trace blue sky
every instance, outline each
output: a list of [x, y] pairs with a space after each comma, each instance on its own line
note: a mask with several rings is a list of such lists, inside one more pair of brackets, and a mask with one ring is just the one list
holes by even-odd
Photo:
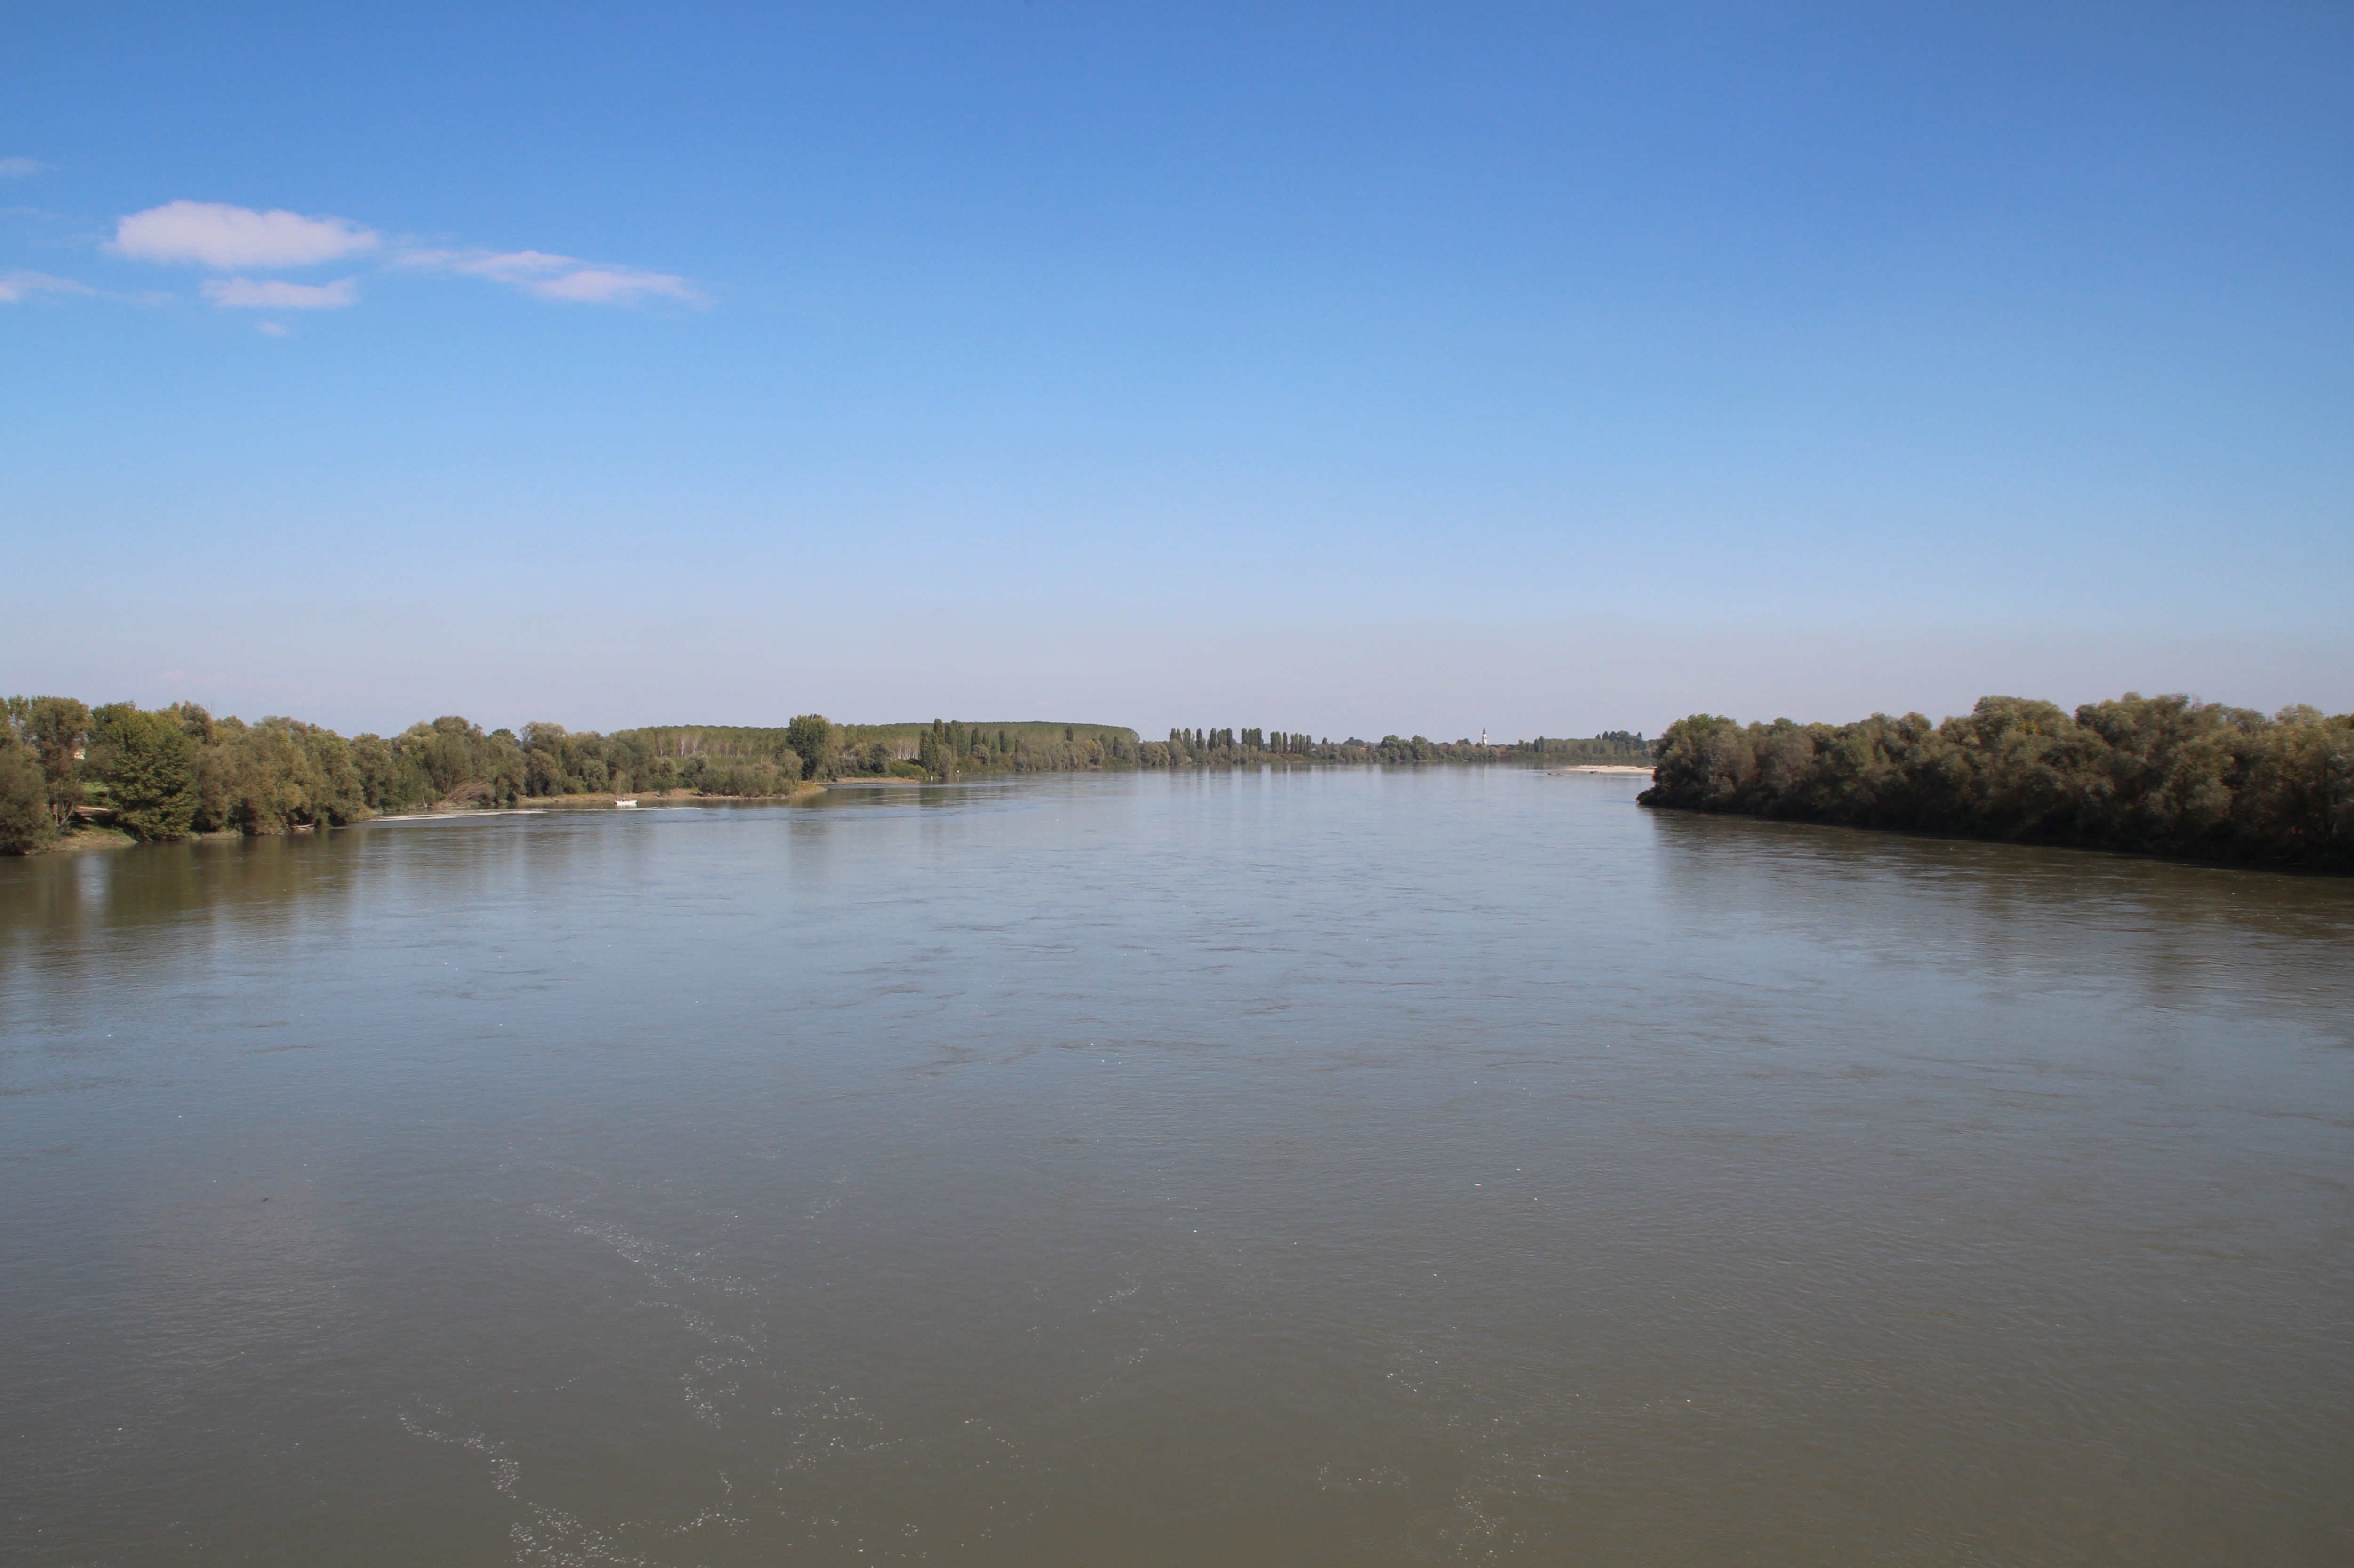
[[2354, 701], [2354, 10], [2316, 6], [1087, 7], [1043, 1], [947, 7], [18, 5], [0, 18], [0, 514], [10, 567], [0, 686], [302, 715], [357, 730], [460, 711], [490, 724], [1021, 717], [1444, 735], [1651, 729], [1696, 708], [1756, 717], [1957, 711], [1985, 691], [2084, 701], [2137, 687], [2260, 705]]

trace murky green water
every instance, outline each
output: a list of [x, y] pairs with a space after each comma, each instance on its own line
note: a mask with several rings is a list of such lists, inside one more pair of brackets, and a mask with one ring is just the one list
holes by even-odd
[[0, 1527], [10, 1563], [2339, 1563], [2354, 1547], [2354, 884], [1640, 812], [1623, 779], [1443, 771], [1048, 779], [966, 790], [841, 792], [817, 807], [552, 814], [0, 863]]

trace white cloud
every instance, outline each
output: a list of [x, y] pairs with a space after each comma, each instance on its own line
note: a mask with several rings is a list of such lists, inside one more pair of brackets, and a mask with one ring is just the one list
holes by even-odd
[[309, 217], [286, 210], [260, 211], [223, 204], [177, 200], [120, 218], [111, 249], [119, 254], [156, 262], [193, 262], [219, 269], [296, 267], [331, 260], [376, 246], [380, 238], [373, 231], [341, 217]]
[[631, 268], [590, 263], [573, 257], [534, 251], [504, 252], [428, 250], [411, 252], [398, 259], [403, 264], [488, 278], [552, 299], [587, 303], [628, 303], [655, 295], [700, 303], [703, 296], [684, 278]]
[[28, 177], [46, 171], [50, 165], [30, 157], [21, 156], [0, 157], [0, 178], [20, 178]]
[[232, 278], [207, 281], [203, 286], [204, 296], [216, 306], [303, 310], [345, 307], [356, 302], [356, 279], [346, 278], [323, 285], [305, 285], [281, 281]]
[[48, 292], [91, 295], [99, 291], [90, 287], [71, 281], [40, 273], [20, 270], [0, 275], [0, 302], [19, 302], [32, 294]]
[[628, 302], [643, 296], [661, 295], [695, 302], [702, 298], [683, 278], [630, 269], [590, 267], [572, 271], [533, 286], [535, 291], [546, 297], [579, 302]]
[[277, 337], [287, 335], [289, 329], [282, 323], [270, 321], [262, 321], [256, 323], [257, 330], [267, 335]]
[[[263, 211], [224, 204], [177, 200], [121, 217], [109, 249], [119, 255], [153, 261], [195, 263], [228, 272], [311, 266], [378, 248], [384, 237], [352, 219], [305, 216], [281, 209]], [[388, 258], [390, 265], [480, 277], [555, 301], [591, 304], [633, 304], [661, 299], [702, 305], [705, 298], [685, 277], [535, 250], [429, 249], [400, 247]], [[300, 310], [335, 308], [357, 302], [356, 278], [316, 285], [273, 281], [237, 276], [208, 281], [202, 295], [216, 306]], [[0, 280], [0, 299], [15, 301], [33, 287], [80, 288], [56, 281], [38, 284]]]

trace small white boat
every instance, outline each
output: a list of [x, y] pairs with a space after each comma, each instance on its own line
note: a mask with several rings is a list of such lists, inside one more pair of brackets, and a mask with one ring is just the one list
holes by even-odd
[[633, 809], [639, 806], [639, 800], [632, 799], [626, 800], [616, 800], [614, 804], [617, 809]]

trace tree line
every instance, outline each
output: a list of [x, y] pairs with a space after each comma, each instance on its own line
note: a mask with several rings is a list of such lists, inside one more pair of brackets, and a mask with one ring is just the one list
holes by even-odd
[[1450, 742], [1389, 735], [1374, 742], [1353, 736], [1339, 741], [1283, 730], [1216, 728], [1170, 730], [1168, 741], [1145, 743], [1139, 747], [1139, 767], [1170, 768], [1299, 764], [1404, 764], [1430, 762], [1548, 766], [1585, 762], [1648, 762], [1653, 744], [1638, 732], [1614, 731], [1582, 738], [1543, 737], [1495, 744], [1464, 738]]
[[275, 835], [422, 809], [502, 808], [555, 797], [685, 791], [710, 797], [777, 797], [813, 781], [864, 778], [928, 780], [1042, 772], [1303, 764], [1556, 762], [1648, 757], [1649, 745], [1639, 733], [1492, 745], [1407, 738], [1319, 740], [1305, 733], [1247, 729], [1172, 730], [1169, 742], [1144, 743], [1124, 726], [1023, 722], [994, 724], [934, 719], [928, 725], [842, 726], [811, 713], [779, 727], [669, 726], [594, 734], [544, 722], [491, 730], [461, 716], [441, 716], [395, 735], [349, 736], [289, 717], [218, 718], [192, 702], [148, 711], [124, 702], [93, 707], [71, 698], [14, 696], [0, 705], [0, 853], [23, 853], [50, 842], [81, 818], [106, 823], [143, 840], [168, 840], [207, 832]]
[[90, 706], [74, 698], [15, 696], [0, 705], [0, 853], [24, 853], [54, 841], [80, 819], [101, 821], [147, 841], [212, 832], [270, 834], [341, 825], [418, 809], [507, 808], [552, 797], [688, 792], [708, 797], [782, 796], [811, 781], [868, 777], [921, 779], [1136, 766], [1135, 733], [1117, 726], [934, 721], [928, 726], [842, 726], [812, 713], [779, 727], [672, 726], [597, 734], [542, 722], [491, 730], [461, 716], [438, 717], [389, 737], [366, 733], [347, 738], [322, 726], [278, 716], [250, 724], [186, 703], [148, 711], [126, 703]]
[[805, 715], [786, 727], [687, 726], [625, 732], [631, 736], [651, 738], [658, 747], [774, 761], [782, 771], [800, 764], [803, 779], [822, 780], [898, 778], [917, 781], [1006, 774], [1112, 768], [1135, 766], [1137, 742], [1134, 731], [1119, 726], [1023, 721], [993, 724], [936, 719], [928, 724], [865, 725], [832, 724], [821, 715]]
[[2273, 715], [2173, 695], [2127, 695], [2068, 712], [2048, 702], [1988, 696], [1968, 714], [1934, 724], [1917, 713], [1837, 726], [1777, 721], [1744, 726], [1728, 718], [1699, 714], [1677, 722], [1661, 736], [1653, 785], [1638, 799], [1650, 806], [2249, 863], [2354, 870], [2354, 716], [2294, 706]]
[[388, 737], [366, 733], [347, 739], [329, 729], [290, 718], [217, 718], [195, 703], [146, 711], [126, 703], [91, 707], [73, 698], [18, 696], [0, 706], [0, 853], [27, 853], [51, 841], [80, 817], [103, 821], [141, 839], [169, 840], [202, 832], [263, 834], [348, 823], [422, 807], [511, 807], [525, 800], [569, 795], [685, 790], [710, 796], [770, 796], [790, 791], [807, 779], [826, 777], [839, 758], [838, 729], [821, 715], [803, 715], [780, 731], [741, 731], [678, 727], [593, 734], [541, 723], [489, 731], [460, 715], [436, 718]]
[[896, 773], [913, 779], [949, 779], [976, 773], [1087, 770], [1132, 768], [1159, 769], [1282, 765], [1443, 762], [1550, 765], [1585, 761], [1648, 761], [1653, 744], [1638, 732], [1615, 731], [1586, 738], [1545, 737], [1497, 744], [1386, 736], [1379, 741], [1320, 739], [1310, 734], [1257, 727], [1174, 728], [1165, 742], [1141, 742], [1133, 731], [1111, 726], [1036, 725], [991, 726], [934, 720], [930, 726], [841, 726], [842, 748], [832, 776]]

